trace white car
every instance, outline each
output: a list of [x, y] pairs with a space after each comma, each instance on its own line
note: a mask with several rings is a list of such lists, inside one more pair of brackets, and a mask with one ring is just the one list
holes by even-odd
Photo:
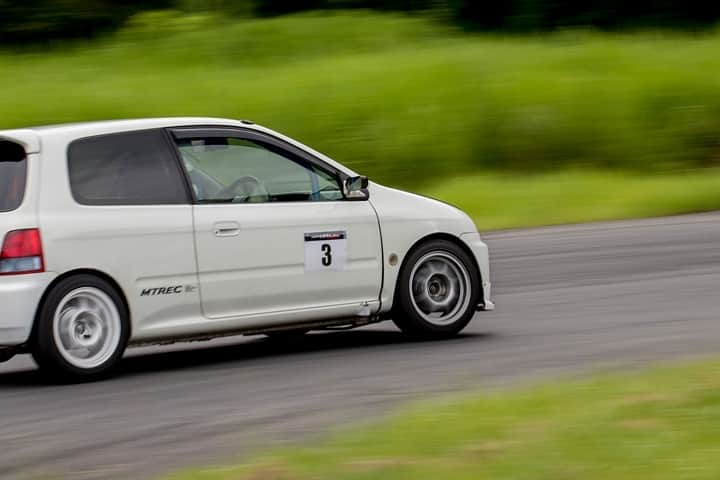
[[405, 333], [427, 338], [448, 337], [461, 331], [479, 310], [491, 310], [488, 251], [471, 219], [460, 210], [441, 202], [378, 185], [308, 147], [252, 122], [209, 118], [167, 118], [86, 123], [0, 131], [0, 359], [6, 360], [18, 353], [31, 353], [40, 367], [61, 378], [93, 378], [108, 372], [118, 363], [127, 346], [197, 340], [236, 334], [282, 336], [315, 330], [359, 326], [392, 319]]

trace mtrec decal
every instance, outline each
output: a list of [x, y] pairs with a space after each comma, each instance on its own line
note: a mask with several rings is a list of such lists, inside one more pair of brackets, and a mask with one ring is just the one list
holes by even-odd
[[192, 293], [196, 291], [198, 287], [191, 285], [179, 285], [177, 286], [160, 287], [143, 289], [141, 292], [141, 296], [171, 295], [185, 293]]

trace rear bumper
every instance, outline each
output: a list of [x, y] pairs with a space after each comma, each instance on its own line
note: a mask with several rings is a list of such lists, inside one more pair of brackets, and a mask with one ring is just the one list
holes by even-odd
[[490, 267], [488, 246], [482, 241], [479, 232], [461, 234], [461, 238], [473, 252], [479, 268], [481, 277], [483, 293], [482, 301], [477, 307], [478, 310], [487, 311], [491, 311], [495, 309], [495, 305], [492, 300], [491, 293]]
[[34, 274], [11, 276], [0, 276], [0, 347], [22, 345], [28, 341], [32, 330], [35, 314], [43, 294], [48, 286], [55, 277], [55, 273], [40, 273]]

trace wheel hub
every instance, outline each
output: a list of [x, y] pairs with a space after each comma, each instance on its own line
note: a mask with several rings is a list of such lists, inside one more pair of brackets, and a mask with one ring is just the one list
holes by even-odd
[[447, 325], [457, 320], [464, 312], [470, 299], [470, 277], [466, 268], [454, 255], [444, 252], [431, 252], [420, 259], [414, 267], [410, 277], [412, 300], [417, 312], [428, 322], [439, 325]]
[[78, 345], [87, 348], [97, 343], [102, 334], [103, 328], [102, 323], [93, 312], [83, 312], [73, 320], [73, 326], [70, 327], [73, 332], [72, 340]]
[[428, 280], [427, 289], [428, 294], [432, 300], [439, 302], [446, 298], [448, 294], [448, 288], [450, 281], [446, 276], [435, 274]]

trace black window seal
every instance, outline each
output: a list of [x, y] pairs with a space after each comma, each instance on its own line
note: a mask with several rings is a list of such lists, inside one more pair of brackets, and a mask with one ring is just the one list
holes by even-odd
[[198, 200], [192, 187], [191, 180], [184, 166], [181, 155], [171, 133], [168, 129], [163, 128], [163, 136], [167, 146], [170, 150], [175, 161], [176, 166], [178, 169], [182, 178], [186, 194], [186, 198], [190, 199], [190, 204], [193, 205], [197, 204]]

